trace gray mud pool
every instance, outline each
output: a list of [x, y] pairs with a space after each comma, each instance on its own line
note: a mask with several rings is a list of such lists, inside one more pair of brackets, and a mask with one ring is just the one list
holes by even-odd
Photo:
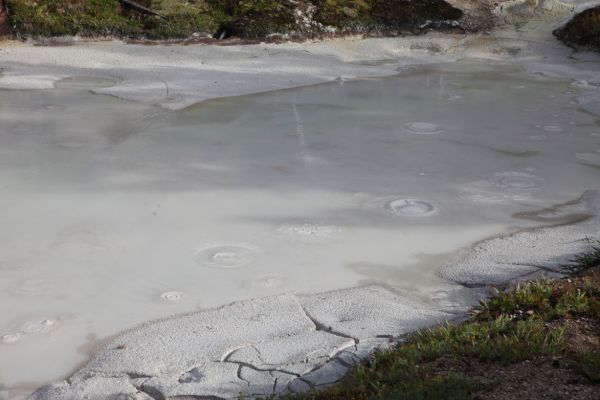
[[209, 101], [175, 112], [95, 94], [93, 90], [113, 83], [100, 77], [62, 80], [54, 89], [39, 91], [0, 91], [0, 385], [0, 398], [20, 399], [45, 383], [66, 377], [89, 358], [100, 341], [149, 320], [226, 304], [234, 301], [283, 293], [307, 294], [374, 283], [390, 285], [405, 298], [426, 308], [458, 307], [470, 301], [465, 288], [442, 279], [437, 270], [451, 254], [485, 238], [533, 226], [570, 222], [578, 215], [540, 219], [535, 211], [578, 198], [584, 191], [600, 187], [600, 119], [578, 107], [582, 84], [527, 74], [514, 65], [474, 61], [405, 69], [393, 78], [339, 82], [279, 92]]

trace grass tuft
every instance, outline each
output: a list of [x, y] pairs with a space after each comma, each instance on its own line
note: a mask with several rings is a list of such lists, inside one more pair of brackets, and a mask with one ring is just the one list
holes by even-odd
[[593, 239], [588, 239], [591, 249], [585, 253], [580, 255], [575, 256], [570, 265], [563, 266], [566, 270], [572, 273], [579, 273], [586, 270], [594, 267], [600, 264], [600, 241]]
[[[536, 376], [547, 377], [557, 373], [578, 375], [584, 380], [578, 390], [597, 392], [590, 384], [600, 384], [600, 277], [600, 260], [595, 248], [592, 253], [577, 257], [584, 267], [580, 274], [564, 280], [522, 283], [479, 305], [470, 321], [460, 324], [446, 324], [435, 328], [422, 330], [408, 336], [405, 342], [391, 349], [378, 352], [370, 359], [356, 367], [338, 384], [325, 390], [281, 397], [286, 400], [388, 400], [425, 400], [444, 399], [463, 400], [481, 398], [484, 393], [490, 393], [505, 383], [506, 378], [495, 379], [496, 372], [505, 377], [507, 372], [516, 367], [527, 370], [547, 368]], [[548, 387], [548, 382], [537, 382], [533, 387]], [[572, 375], [565, 375], [565, 381], [572, 382]], [[530, 382], [523, 381], [523, 387], [530, 387]], [[597, 268], [590, 267], [594, 262]]]

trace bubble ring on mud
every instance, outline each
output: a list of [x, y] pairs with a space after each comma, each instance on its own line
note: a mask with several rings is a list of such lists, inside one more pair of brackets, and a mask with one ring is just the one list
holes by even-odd
[[203, 246], [196, 252], [195, 261], [199, 264], [205, 267], [212, 268], [232, 269], [248, 265], [255, 261], [258, 255], [262, 253], [261, 249], [253, 245], [245, 243], [214, 243]]
[[169, 291], [171, 292], [166, 292], [161, 294], [160, 296], [162, 300], [169, 302], [175, 302], [181, 300], [182, 296], [182, 292], [173, 291]]
[[497, 178], [496, 182], [497, 186], [504, 188], [510, 189], [527, 190], [538, 189], [541, 185], [541, 179], [532, 174], [515, 172], [511, 172], [507, 173], [503, 173], [497, 174]]
[[45, 320], [32, 321], [28, 321], [21, 325], [22, 331], [27, 334], [37, 334], [47, 332], [54, 329], [58, 323], [54, 320], [50, 319], [43, 319]]
[[5, 344], [9, 344], [14, 343], [20, 340], [22, 336], [22, 334], [18, 332], [14, 333], [10, 333], [0, 336], [0, 343]]
[[384, 207], [388, 212], [398, 216], [409, 217], [418, 217], [429, 216], [433, 214], [437, 211], [433, 205], [424, 201], [416, 199], [395, 199], [386, 203]]
[[410, 133], [414, 134], [423, 135], [430, 135], [439, 134], [443, 132], [437, 124], [426, 122], [414, 122], [405, 124], [405, 130]]

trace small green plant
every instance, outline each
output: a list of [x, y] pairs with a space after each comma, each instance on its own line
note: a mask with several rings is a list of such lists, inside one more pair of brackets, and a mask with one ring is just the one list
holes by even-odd
[[498, 296], [480, 304], [476, 310], [476, 320], [488, 320], [504, 314], [510, 316], [523, 318], [533, 313], [544, 313], [548, 311], [552, 308], [551, 299], [553, 291], [551, 282], [543, 280], [524, 284], [518, 284], [516, 288], [504, 293], [500, 293]]
[[600, 383], [600, 353], [592, 352], [593, 353], [585, 352], [580, 352], [575, 355], [574, 359], [576, 368], [581, 372], [589, 379], [593, 382]]
[[591, 249], [583, 254], [575, 256], [570, 265], [563, 266], [566, 270], [572, 273], [579, 273], [586, 270], [594, 267], [600, 265], [600, 241], [595, 239], [586, 239], [590, 245]]

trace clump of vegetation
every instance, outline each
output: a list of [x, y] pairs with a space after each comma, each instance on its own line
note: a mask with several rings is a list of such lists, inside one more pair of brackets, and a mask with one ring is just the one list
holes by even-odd
[[404, 399], [408, 400], [467, 399], [510, 399], [520, 396], [527, 398], [542, 398], [544, 391], [557, 399], [592, 399], [600, 390], [600, 257], [597, 249], [577, 259], [581, 262], [579, 273], [563, 280], [531, 282], [518, 285], [481, 304], [475, 309], [471, 319], [463, 324], [446, 325], [411, 334], [404, 343], [392, 349], [376, 353], [372, 358], [357, 367], [339, 384], [325, 390], [283, 397], [287, 400]]
[[443, 0], [412, 1], [408, 0], [319, 0], [315, 2], [317, 6], [316, 21], [324, 25], [338, 28], [342, 30], [349, 29], [359, 31], [372, 31], [384, 33], [415, 32], [432, 26], [443, 27], [449, 27], [456, 21], [462, 17], [462, 11], [452, 6]]
[[212, 11], [203, 1], [167, 0], [136, 0], [135, 3], [153, 10], [163, 16], [142, 13], [118, 0], [5, 0], [9, 15], [10, 24], [16, 34], [23, 36], [52, 36], [67, 35], [139, 37], [143, 36], [151, 38], [187, 37], [196, 32], [214, 32], [219, 25], [212, 15]]
[[185, 38], [197, 33], [207, 33], [219, 38], [233, 36], [249, 38], [266, 37], [272, 34], [285, 34], [311, 37], [330, 32], [398, 33], [408, 31], [418, 32], [424, 28], [439, 27], [449, 21], [456, 21], [463, 13], [442, 0], [411, 1], [407, 0], [130, 0], [4, 0], [9, 13], [10, 24], [15, 34], [23, 36], [49, 36], [68, 35], [101, 36], [108, 35], [156, 38]]
[[314, 16], [315, 21], [325, 26], [334, 27], [340, 29], [351, 29], [360, 30], [375, 24], [370, 15], [372, 8], [371, 0], [317, 0], [313, 2], [317, 8]]
[[600, 51], [600, 5], [586, 10], [578, 14], [573, 18], [564, 26], [554, 31], [553, 34], [568, 45], [578, 49], [587, 49]]
[[399, 0], [372, 0], [371, 14], [376, 23], [385, 30], [415, 30], [429, 28], [436, 26], [440, 27], [445, 26], [452, 25], [452, 21], [456, 21], [462, 17], [463, 12], [443, 0], [432, 0], [425, 2], [421, 1]]
[[296, 4], [288, 0], [206, 0], [208, 4], [214, 12], [215, 19], [220, 23], [220, 31], [217, 36], [228, 36], [235, 35], [245, 37], [261, 37], [273, 33], [287, 33], [295, 30], [295, 21], [294, 12], [296, 8]]
[[219, 22], [214, 16], [213, 10], [203, 1], [173, 0], [153, 0], [147, 3], [149, 8], [161, 14], [164, 18], [144, 17], [143, 31], [149, 38], [181, 38], [188, 37], [196, 33], [214, 33], [219, 27]]
[[120, 5], [118, 0], [63, 0], [59, 1], [49, 0], [4, 0], [9, 13], [10, 25], [19, 33], [45, 36], [86, 34], [101, 35], [115, 34], [120, 35], [129, 35], [138, 33], [142, 30], [139, 22], [120, 13]]
[[596, 266], [600, 264], [600, 241], [596, 240], [588, 239], [588, 241], [591, 247], [591, 250], [581, 255], [576, 255], [571, 264], [564, 267], [566, 269], [573, 273], [581, 272]]

